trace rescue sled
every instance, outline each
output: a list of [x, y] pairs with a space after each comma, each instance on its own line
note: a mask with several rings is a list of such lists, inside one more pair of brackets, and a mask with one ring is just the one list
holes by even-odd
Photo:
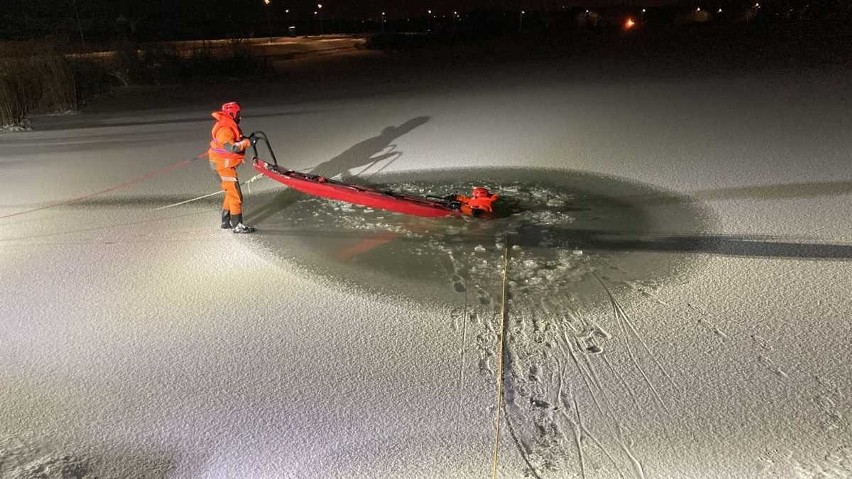
[[[265, 133], [261, 132], [252, 132], [253, 167], [260, 173], [293, 189], [309, 195], [410, 215], [425, 217], [467, 216], [486, 217], [492, 213], [492, 203], [499, 197], [482, 187], [474, 188], [472, 197], [454, 194], [444, 197], [421, 197], [372, 188], [367, 186], [347, 183], [330, 179], [323, 176], [298, 172], [279, 166]], [[262, 160], [258, 157], [256, 142], [265, 142], [272, 159], [272, 163]]]

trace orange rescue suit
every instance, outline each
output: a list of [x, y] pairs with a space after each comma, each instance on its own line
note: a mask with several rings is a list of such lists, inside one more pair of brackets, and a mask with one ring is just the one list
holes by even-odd
[[231, 215], [242, 214], [242, 195], [237, 174], [236, 167], [243, 163], [246, 149], [250, 146], [250, 141], [244, 138], [242, 133], [235, 121], [223, 112], [213, 112], [212, 115], [216, 122], [211, 132], [212, 138], [208, 152], [211, 169], [217, 173], [221, 181], [221, 187], [225, 194], [222, 209], [229, 211]]
[[456, 195], [456, 199], [460, 204], [460, 210], [464, 215], [477, 217], [480, 216], [487, 216], [493, 213], [492, 203], [498, 198], [498, 194], [488, 194], [488, 195], [468, 197], [463, 195]]

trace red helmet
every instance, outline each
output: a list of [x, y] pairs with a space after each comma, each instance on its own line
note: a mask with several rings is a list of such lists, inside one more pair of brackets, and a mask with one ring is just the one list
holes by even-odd
[[221, 110], [223, 112], [232, 119], [236, 120], [239, 115], [241, 110], [240, 105], [236, 102], [229, 102], [222, 105]]
[[483, 187], [477, 187], [473, 188], [472, 193], [474, 198], [488, 197], [492, 196], [490, 192], [487, 188]]

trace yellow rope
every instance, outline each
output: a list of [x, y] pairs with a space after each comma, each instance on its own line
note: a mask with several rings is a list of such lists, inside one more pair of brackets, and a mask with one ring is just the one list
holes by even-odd
[[492, 479], [497, 477], [498, 456], [500, 442], [501, 420], [501, 414], [503, 399], [503, 390], [505, 377], [503, 356], [504, 358], [504, 345], [506, 337], [505, 330], [508, 311], [507, 306], [508, 284], [508, 270], [509, 250], [508, 237], [504, 243], [503, 260], [503, 280], [502, 278], [500, 329], [498, 337], [498, 367], [499, 371], [497, 388], [496, 409], [496, 428], [492, 466]]
[[[204, 195], [187, 200], [160, 207], [154, 208], [154, 210], [161, 210], [183, 205], [189, 203], [193, 202], [213, 196], [219, 195], [225, 193], [221, 190], [216, 192]], [[265, 175], [259, 174], [241, 184], [250, 184]]]

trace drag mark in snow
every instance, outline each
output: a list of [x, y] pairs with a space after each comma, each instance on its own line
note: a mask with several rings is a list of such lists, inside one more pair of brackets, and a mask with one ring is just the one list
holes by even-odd
[[583, 328], [578, 332], [571, 322], [569, 325], [573, 331], [573, 335], [578, 346], [579, 350], [594, 356], [599, 356], [606, 366], [609, 371], [615, 376], [629, 396], [634, 405], [638, 406], [638, 401], [633, 390], [629, 386], [623, 376], [611, 363], [605, 349], [600, 346], [599, 341], [603, 339], [612, 339], [611, 334], [601, 327], [597, 322], [592, 319], [588, 319], [569, 308], [565, 313], [573, 322], [583, 323]]
[[[599, 391], [603, 391], [603, 387], [601, 382], [588, 355], [584, 354], [582, 357], [587, 369], [589, 373], [589, 377], [591, 382]], [[574, 343], [578, 351], [582, 351], [582, 347], [578, 339], [574, 337]]]
[[[640, 373], [656, 399], [661, 405], [665, 412], [669, 414], [668, 409], [660, 394], [639, 362], [630, 344], [629, 338], [630, 334], [628, 331], [629, 320], [625, 318], [625, 314], [609, 289], [597, 275], [593, 273], [605, 290], [609, 297], [613, 308], [616, 320], [625, 336], [624, 340], [625, 348], [632, 362]], [[636, 337], [641, 341], [641, 338], [631, 324], [631, 329]]]
[[643, 295], [650, 298], [656, 302], [660, 304], [665, 306], [669, 306], [669, 304], [662, 300], [656, 295], [640, 284], [636, 281], [622, 281], [622, 283], [638, 292]]
[[618, 370], [614, 368], [605, 352], [600, 354], [603, 361], [606, 365], [611, 373], [619, 380], [623, 387], [627, 392], [630, 397], [632, 402], [634, 406], [638, 407], [638, 401], [633, 391], [626, 382], [624, 378]]
[[592, 399], [595, 404], [598, 411], [602, 417], [606, 417], [607, 415], [600, 403], [598, 396], [595, 392], [596, 388], [592, 388], [593, 381], [591, 379], [588, 372], [583, 368], [576, 356], [572, 342], [564, 331], [562, 333], [564, 342], [572, 360], [586, 385]]
[[[789, 377], [787, 373], [775, 364], [773, 360], [764, 354], [758, 354], [757, 358], [758, 362], [762, 363], [769, 370], [783, 379], [788, 379]], [[773, 351], [773, 347], [761, 337], [753, 334], [751, 337], [752, 341], [766, 353]]]
[[[623, 427], [615, 414], [607, 403], [606, 408], [609, 414], [605, 413], [604, 409], [601, 405], [597, 395], [592, 387], [590, 375], [584, 369], [577, 358], [573, 345], [564, 330], [563, 333], [563, 338], [567, 347], [572, 360], [576, 367], [580, 372], [587, 389], [596, 405], [597, 409], [601, 413], [602, 417], [610, 417], [615, 430], [618, 443], [622, 450], [629, 459], [637, 478], [643, 479], [645, 478], [643, 466], [633, 453], [625, 436]], [[606, 401], [605, 395], [601, 398]]]
[[[602, 452], [610, 461], [618, 474], [621, 478], [626, 479], [623, 473], [612, 455], [594, 435], [586, 429], [582, 422], [582, 418], [576, 398], [572, 396], [572, 402], [574, 410], [576, 414], [578, 429], [583, 435], [583, 437], [588, 437]], [[563, 416], [570, 421], [570, 418], [567, 414], [563, 408]], [[568, 406], [567, 400], [563, 399], [563, 403], [567, 408]]]
[[717, 336], [718, 336], [722, 342], [728, 340], [728, 337], [718, 326], [708, 319], [710, 317], [707, 312], [691, 303], [687, 302], [686, 305], [691, 309], [697, 312], [702, 316], [698, 318], [698, 324], [707, 328]]
[[[625, 478], [616, 461], [609, 451], [583, 424], [581, 412], [575, 395], [571, 394], [571, 400], [570, 404], [567, 396], [562, 394], [562, 388], [563, 378], [566, 373], [565, 368], [557, 358], [558, 367], [560, 371], [559, 382], [558, 404], [564, 405], [560, 410], [561, 415], [569, 424], [573, 430], [581, 467], [581, 474], [585, 478], [585, 457], [582, 446], [583, 438], [588, 438], [594, 445], [598, 447], [611, 463], [621, 478]], [[575, 416], [573, 419], [567, 411], [573, 411]]]
[[632, 333], [640, 343], [646, 352], [662, 373], [669, 381], [678, 392], [682, 392], [680, 387], [658, 360], [656, 355], [650, 349], [642, 336], [638, 332], [634, 325], [632, 320], [612, 293], [600, 277], [596, 273], [592, 273], [594, 276], [603, 287], [611, 301], [613, 306], [616, 311], [617, 316], [620, 314], [623, 325], [627, 325]]
[[788, 374], [775, 364], [773, 360], [763, 355], [758, 355], [757, 360], [765, 365], [767, 369], [768, 369], [775, 374], [785, 379], [789, 378]]
[[775, 349], [771, 344], [762, 337], [753, 333], [750, 337], [755, 345], [765, 352], [771, 352]]

